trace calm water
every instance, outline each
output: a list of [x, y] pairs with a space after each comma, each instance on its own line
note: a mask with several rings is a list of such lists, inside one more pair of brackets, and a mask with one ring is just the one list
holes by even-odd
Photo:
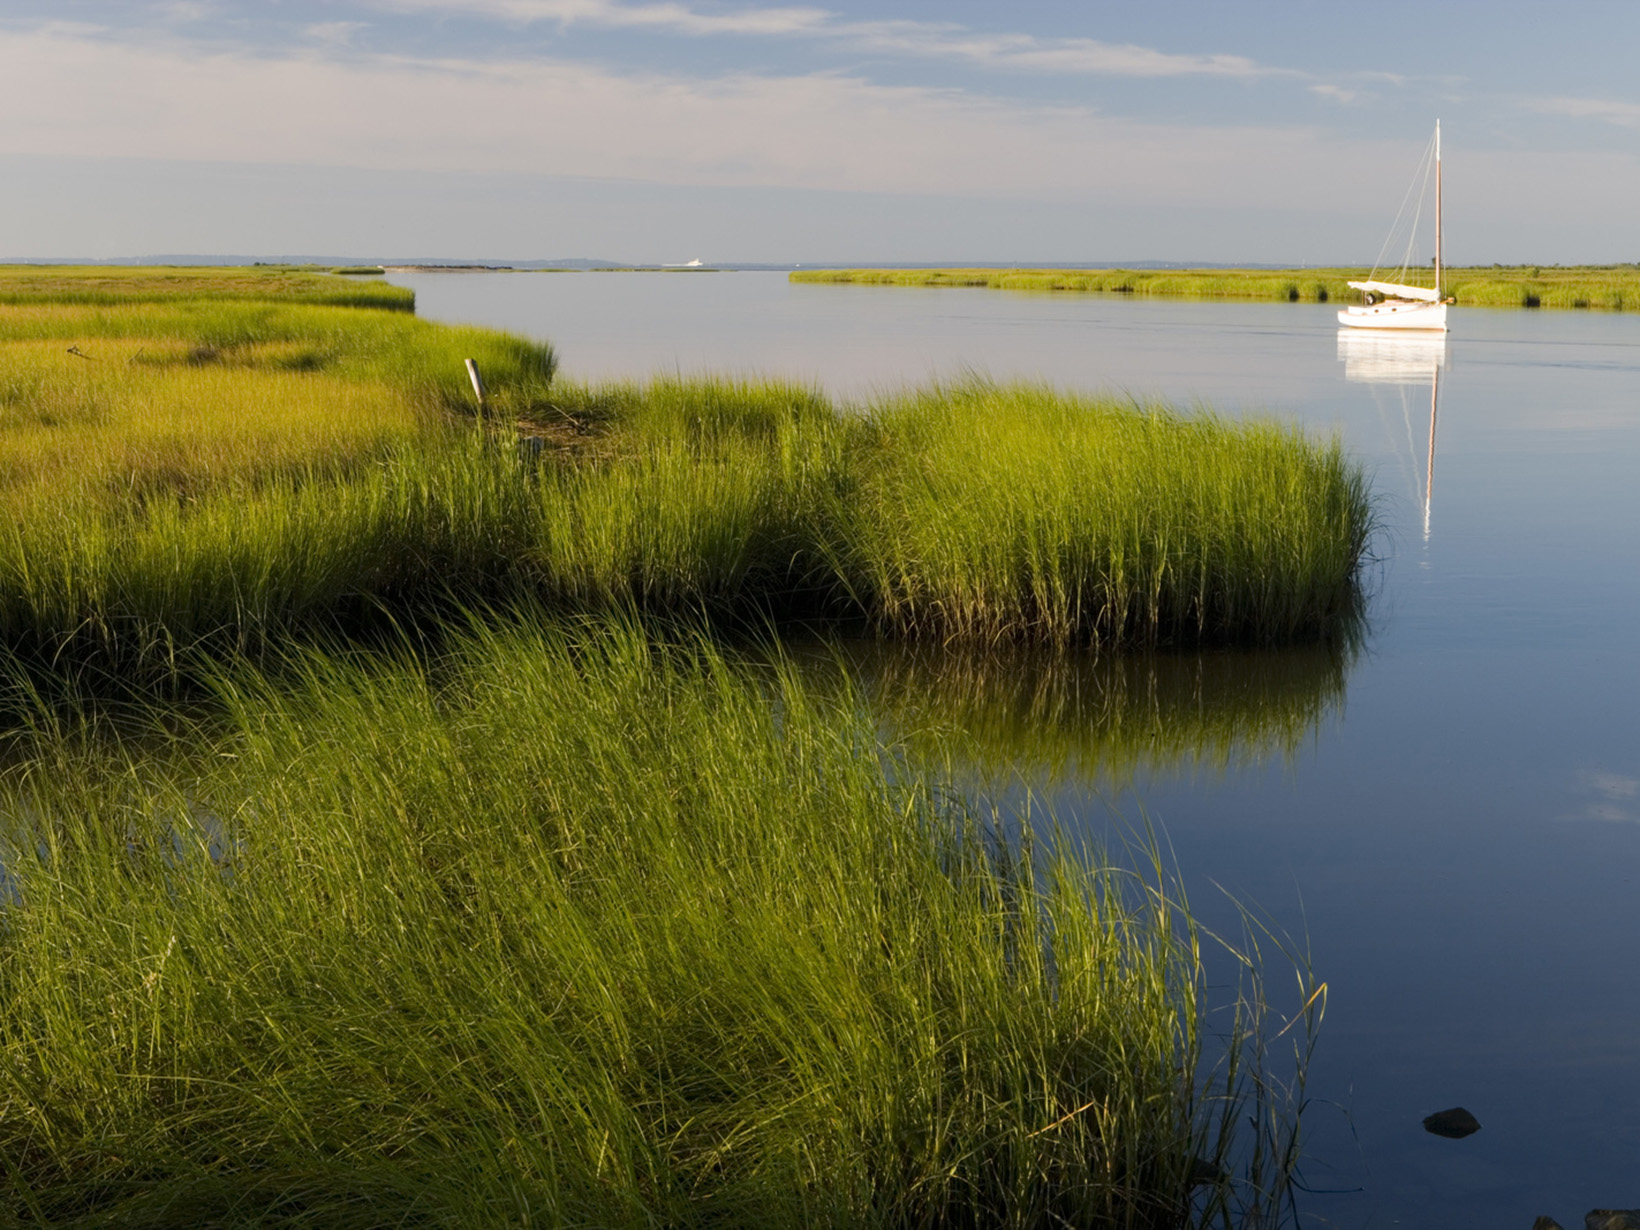
[[[1640, 316], [1453, 310], [1447, 342], [1339, 338], [1332, 308], [1303, 305], [1169, 303], [944, 289], [790, 286], [780, 274], [407, 275], [424, 317], [495, 325], [555, 341], [571, 379], [724, 369], [791, 376], [848, 396], [971, 370], [1297, 419], [1342, 436], [1373, 471], [1384, 517], [1368, 645], [1350, 664], [1215, 658], [1163, 666], [1163, 685], [1029, 685], [1030, 667], [1003, 681], [901, 673], [1000, 739], [1069, 771], [1044, 780], [1061, 815], [1094, 837], [1141, 810], [1166, 831], [1199, 913], [1216, 926], [1235, 923], [1221, 888], [1302, 938], [1331, 995], [1309, 1092], [1321, 1103], [1308, 1118], [1306, 1225], [1526, 1228], [1540, 1212], [1573, 1226], [1590, 1207], [1640, 1207], [1640, 639]], [[1205, 759], [1152, 736], [1147, 755], [1112, 752], [1115, 709], [1142, 740], [1147, 719], [1203, 745]], [[1461, 1103], [1484, 1125], [1463, 1142], [1424, 1134], [1422, 1116]], [[1431, 389], [1439, 371], [1439, 419], [1426, 533]]]

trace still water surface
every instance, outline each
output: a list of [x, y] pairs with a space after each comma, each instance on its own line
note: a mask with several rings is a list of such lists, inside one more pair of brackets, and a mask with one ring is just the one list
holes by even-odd
[[[971, 371], [1288, 418], [1341, 435], [1372, 472], [1383, 518], [1367, 645], [1347, 663], [1309, 653], [1177, 660], [1137, 681], [1038, 679], [1027, 664], [999, 681], [905, 663], [885, 669], [911, 689], [1044, 764], [1041, 784], [1064, 821], [1096, 838], [1144, 813], [1165, 831], [1199, 916], [1236, 931], [1230, 898], [1253, 904], [1304, 943], [1330, 994], [1311, 1089], [1305, 1225], [1526, 1228], [1540, 1212], [1571, 1226], [1591, 1207], [1640, 1207], [1640, 565], [1640, 316], [1454, 309], [1447, 341], [1339, 337], [1332, 307], [1307, 305], [1187, 303], [964, 290], [789, 285], [782, 274], [405, 275], [426, 318], [493, 325], [554, 341], [571, 380], [720, 370], [789, 376], [846, 397]], [[1422, 1116], [1461, 1103], [1484, 1127], [1463, 1142], [1424, 1134]], [[1439, 372], [1439, 417], [1430, 488], [1430, 394]]]

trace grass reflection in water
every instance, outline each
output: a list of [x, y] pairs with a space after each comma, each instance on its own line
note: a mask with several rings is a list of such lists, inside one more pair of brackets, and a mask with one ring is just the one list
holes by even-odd
[[951, 756], [989, 776], [1016, 771], [1039, 783], [1073, 778], [1121, 782], [1139, 772], [1189, 768], [1215, 771], [1295, 754], [1342, 705], [1356, 642], [1273, 651], [1223, 650], [1111, 654], [1048, 650], [1011, 643], [987, 648], [889, 645], [865, 640], [807, 649], [802, 658], [820, 675], [848, 668], [889, 736], [920, 753]]

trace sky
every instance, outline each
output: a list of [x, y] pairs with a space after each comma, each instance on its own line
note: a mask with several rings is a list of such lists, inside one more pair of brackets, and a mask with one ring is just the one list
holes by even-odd
[[1304, 264], [1373, 262], [1438, 117], [1443, 127], [1449, 264], [1640, 262], [1640, 6], [1634, 0], [1343, 2], [1332, 0], [1154, 0], [1150, 3], [933, 0], [262, 0], [0, 0], [0, 258], [121, 257], [163, 254], [832, 263], [1193, 261]]

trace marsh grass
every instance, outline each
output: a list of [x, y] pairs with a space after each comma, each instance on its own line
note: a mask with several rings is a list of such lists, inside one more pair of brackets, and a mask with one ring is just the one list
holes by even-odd
[[[8, 645], [36, 653], [51, 668], [76, 660], [101, 668], [169, 671], [179, 650], [198, 644], [245, 652], [281, 634], [400, 599], [424, 607], [497, 572], [494, 550], [522, 553], [528, 520], [516, 507], [528, 492], [511, 445], [498, 445], [488, 421], [545, 405], [556, 360], [551, 347], [484, 330], [440, 328], [401, 313], [197, 294], [192, 280], [181, 291], [143, 303], [54, 302], [0, 307], [0, 625]], [[484, 423], [478, 420], [462, 366], [474, 356], [492, 385]]]
[[[1053, 852], [1012, 851], [949, 785], [885, 756], [857, 699], [806, 687], [787, 665], [743, 671], [699, 638], [665, 643], [635, 624], [560, 626], [529, 610], [451, 639], [442, 659], [307, 650], [274, 678], [228, 663], [215, 674], [216, 718], [150, 730], [132, 755], [41, 715], [0, 778], [7, 897], [0, 937], [0, 1152], [8, 1161], [4, 1216], [50, 1225], [1041, 1225], [1172, 1227], [1196, 1213], [1265, 1207], [1281, 1180], [1240, 1126], [1254, 1016], [1247, 1016], [1216, 1070], [1204, 1052], [1201, 944], [1167, 887]], [[1196, 1186], [1201, 1160], [1238, 1168], [1239, 1177]]]
[[[241, 652], [370, 607], [396, 618], [503, 591], [539, 594], [563, 612], [632, 609], [751, 623], [807, 618], [860, 620], [896, 637], [1107, 645], [1274, 644], [1337, 636], [1359, 612], [1357, 571], [1373, 526], [1362, 473], [1339, 450], [1290, 429], [1063, 394], [1045, 387], [966, 382], [839, 406], [814, 389], [770, 380], [670, 379], [592, 387], [555, 383], [552, 348], [486, 330], [441, 328], [400, 313], [194, 293], [212, 280], [189, 270], [187, 286], [149, 302], [0, 304], [0, 502], [10, 514], [0, 534], [0, 626], [12, 646], [168, 670], [181, 650], [207, 643]], [[476, 358], [491, 390], [479, 415], [462, 366]]]
[[[525, 451], [506, 425], [451, 418], [432, 395], [373, 398], [363, 380], [352, 393], [382, 414], [324, 420], [322, 432], [272, 410], [265, 442], [250, 431], [257, 417], [241, 412], [186, 436], [139, 432], [140, 416], [87, 410], [76, 438], [66, 418], [19, 437], [12, 467], [32, 511], [0, 532], [0, 623], [11, 643], [168, 669], [178, 650], [206, 641], [243, 651], [365, 605], [407, 617], [470, 593], [535, 592], [563, 612], [630, 609], [754, 624], [804, 618], [865, 622], [894, 637], [1088, 644], [1282, 643], [1344, 634], [1358, 612], [1357, 568], [1373, 524], [1362, 475], [1338, 450], [1288, 430], [1061, 395], [1045, 388], [976, 384], [929, 389], [861, 409], [834, 406], [812, 390], [773, 382], [659, 381], [647, 386], [556, 390], [524, 420], [562, 433], [549, 446]], [[295, 381], [323, 417], [326, 373], [261, 372], [252, 346], [234, 386], [246, 395]], [[49, 443], [84, 437], [105, 453], [73, 478]], [[179, 407], [220, 374], [163, 357], [180, 379]], [[77, 365], [61, 372], [92, 403], [96, 377]]]
[[[747, 662], [709, 637], [806, 616], [870, 623], [889, 635], [1052, 646], [1334, 635], [1327, 612], [1350, 608], [1323, 575], [1361, 550], [1372, 521], [1358, 472], [1296, 433], [1066, 397], [1042, 388], [957, 385], [853, 407], [780, 382], [705, 380], [585, 387], [554, 382], [551, 347], [383, 312], [269, 294], [164, 272], [29, 289], [20, 275], [0, 313], [0, 709], [7, 715], [0, 779], [0, 1221], [47, 1226], [998, 1225], [1168, 1226], [1266, 1219], [1290, 1184], [1294, 1105], [1281, 1101], [1256, 977], [1209, 1038], [1203, 943], [1153, 852], [1119, 872], [993, 810], [945, 771], [939, 743], [883, 745], [877, 715], [844, 674], [815, 687], [774, 649]], [[461, 368], [477, 356], [492, 395], [477, 415]]]
[[[1138, 296], [1244, 299], [1301, 302], [1349, 302], [1360, 297], [1347, 282], [1367, 278], [1367, 269], [1312, 268], [1293, 270], [1222, 269], [1200, 270], [1064, 270], [1042, 269], [802, 270], [789, 275], [793, 282], [867, 284], [936, 287], [963, 286], [1013, 290], [1128, 294]], [[1640, 265], [1552, 267], [1534, 266], [1450, 267], [1444, 271], [1444, 288], [1457, 305], [1632, 310], [1640, 303]]]

